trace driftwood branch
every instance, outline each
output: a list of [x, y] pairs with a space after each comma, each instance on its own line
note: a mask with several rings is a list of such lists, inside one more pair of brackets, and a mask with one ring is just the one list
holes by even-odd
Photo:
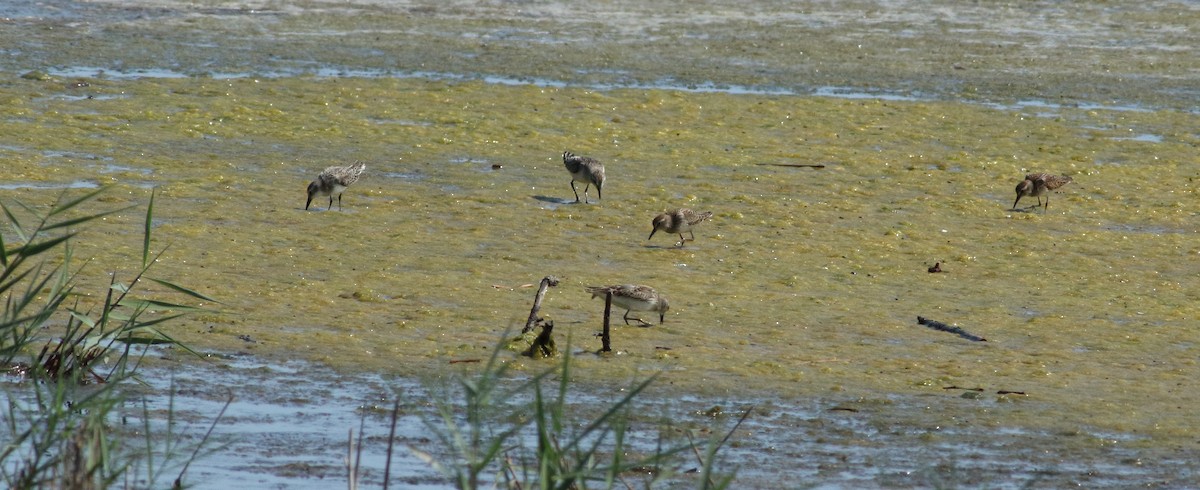
[[933, 329], [956, 334], [968, 340], [975, 341], [986, 341], [986, 339], [969, 333], [958, 327], [953, 327], [943, 323], [918, 316], [918, 323]]
[[521, 333], [521, 339], [527, 338], [527, 333], [540, 326], [541, 330], [522, 355], [538, 358], [549, 358], [557, 356], [557, 349], [552, 335], [553, 327], [553, 321], [546, 321], [538, 316], [543, 299], [548, 288], [556, 286], [559, 281], [555, 276], [546, 276], [541, 282], [538, 290], [526, 324]]
[[612, 290], [607, 290], [605, 298], [605, 306], [603, 318], [602, 345], [601, 352], [611, 352], [610, 335], [610, 315], [612, 303]]
[[557, 286], [559, 281], [555, 276], [547, 276], [541, 280], [539, 289], [536, 294], [534, 302], [526, 324], [522, 330], [522, 334], [528, 333], [535, 327], [539, 319], [538, 315], [542, 301], [548, 288]]
[[819, 169], [827, 167], [823, 164], [802, 164], [780, 163], [758, 163], [755, 165], [766, 166], [778, 166], [782, 167], [805, 168], [812, 168]]

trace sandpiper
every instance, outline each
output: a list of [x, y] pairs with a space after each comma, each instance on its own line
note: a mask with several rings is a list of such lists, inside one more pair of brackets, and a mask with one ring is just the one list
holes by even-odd
[[[660, 324], [664, 322], [665, 312], [669, 310], [668, 300], [659, 294], [652, 288], [647, 286], [625, 284], [627, 285], [595, 286], [586, 287], [587, 291], [591, 293], [593, 298], [605, 296], [607, 292], [612, 292], [612, 303], [627, 310], [623, 318], [626, 324], [630, 324], [628, 316], [631, 311], [654, 311], [660, 313]], [[649, 326], [649, 323], [639, 318], [634, 318], [644, 326]]]
[[660, 230], [673, 234], [679, 234], [681, 240], [676, 244], [682, 248], [686, 240], [683, 235], [685, 231], [691, 234], [691, 241], [695, 240], [694, 234], [692, 228], [702, 222], [712, 217], [714, 213], [710, 212], [698, 213], [690, 209], [683, 208], [660, 214], [653, 219], [652, 223], [653, 229], [648, 239], [652, 238], [655, 233]]
[[563, 152], [563, 161], [566, 168], [572, 177], [571, 186], [576, 196], [576, 202], [579, 202], [579, 196], [575, 186], [576, 180], [585, 182], [584, 202], [587, 203], [587, 191], [593, 183], [597, 188], [598, 199], [602, 199], [602, 188], [605, 178], [605, 170], [603, 164], [597, 160], [589, 157], [584, 157], [575, 155], [568, 151]]
[[357, 162], [348, 166], [331, 166], [323, 170], [314, 181], [310, 183], [307, 189], [308, 196], [305, 209], [307, 210], [316, 195], [326, 195], [330, 197], [329, 209], [331, 209], [334, 195], [337, 195], [340, 211], [342, 206], [341, 196], [345, 189], [357, 181], [366, 168], [365, 163]]
[[[1033, 196], [1038, 197], [1038, 205], [1043, 207], [1044, 211], [1048, 209], [1049, 193], [1073, 181], [1070, 176], [1058, 176], [1047, 173], [1032, 173], [1026, 175], [1024, 180], [1016, 186], [1016, 199], [1013, 206], [1014, 211], [1022, 196]], [[1045, 204], [1042, 203], [1041, 198], [1044, 194], [1046, 198]]]

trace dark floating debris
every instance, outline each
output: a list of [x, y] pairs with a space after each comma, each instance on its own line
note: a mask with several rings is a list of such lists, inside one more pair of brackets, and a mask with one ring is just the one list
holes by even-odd
[[[981, 393], [986, 390], [983, 388], [970, 388], [953, 385], [943, 387], [944, 390], [961, 390], [974, 393]], [[996, 391], [996, 395], [1018, 395], [1027, 396], [1026, 392], [1022, 391], [1006, 390], [1002, 389]]]
[[931, 273], [939, 273], [943, 272], [943, 271], [940, 266], [940, 262], [936, 262], [934, 266], [928, 268], [928, 272]]
[[986, 339], [969, 333], [958, 327], [953, 327], [937, 321], [918, 316], [918, 323], [933, 329], [956, 334], [968, 340], [975, 341], [986, 341]]
[[827, 166], [823, 164], [802, 164], [780, 163], [757, 163], [757, 165], [764, 166], [778, 166], [782, 167], [805, 168], [810, 168], [821, 169]]

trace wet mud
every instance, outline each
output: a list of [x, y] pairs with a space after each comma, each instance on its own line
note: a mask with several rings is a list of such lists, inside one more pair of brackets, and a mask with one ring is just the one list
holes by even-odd
[[[1196, 218], [1198, 96], [1192, 83], [1195, 8], [1163, 1], [1134, 5], [1027, 3], [998, 7], [937, 3], [920, 13], [895, 2], [783, 5], [764, 1], [754, 10], [711, 2], [668, 8], [659, 2], [578, 6], [560, 4], [155, 2], [7, 6], [0, 92], [0, 153], [6, 172], [0, 198], [46, 205], [64, 189], [107, 187], [102, 206], [144, 205], [156, 191], [155, 244], [167, 248], [154, 272], [224, 302], [171, 328], [171, 334], [220, 361], [233, 353], [277, 363], [302, 360], [336, 373], [439, 377], [453, 362], [483, 358], [525, 322], [536, 282], [550, 274], [563, 281], [546, 295], [541, 311], [556, 323], [560, 348], [594, 352], [603, 304], [584, 292], [585, 285], [647, 283], [672, 300], [664, 326], [616, 329], [614, 357], [579, 356], [578, 382], [599, 390], [658, 373], [666, 396], [862, 406], [836, 416], [903, 422], [880, 433], [950, 426], [980, 434], [1037, 434], [1026, 448], [1015, 437], [996, 451], [1026, 455], [1052, 440], [1068, 460], [1104, 460], [1120, 451], [1153, 470], [1127, 473], [1133, 481], [1168, 477], [1197, 450], [1194, 419], [1198, 304]], [[75, 257], [91, 261], [80, 278], [106, 284], [106, 273], [140, 258], [142, 209], [134, 208], [83, 232]], [[344, 210], [304, 210], [304, 189], [323, 167], [366, 161], [367, 173], [343, 195]], [[576, 205], [561, 158], [564, 150], [601, 159], [608, 172], [602, 201]], [[682, 248], [646, 239], [654, 215], [680, 206], [715, 213]], [[1049, 196], [1048, 208], [1009, 209], [1023, 175], [1038, 170], [1071, 176], [1075, 181]], [[975, 342], [917, 324], [920, 315], [988, 340]], [[544, 362], [507, 357], [522, 372], [539, 372]], [[914, 440], [880, 436], [895, 451]], [[170, 354], [161, 367], [197, 361]], [[800, 420], [827, 419], [819, 408]], [[847, 445], [873, 446], [867, 437]]]

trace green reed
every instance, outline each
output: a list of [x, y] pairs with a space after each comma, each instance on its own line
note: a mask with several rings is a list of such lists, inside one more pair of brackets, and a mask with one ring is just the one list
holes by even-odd
[[[702, 449], [693, 443], [690, 432], [685, 442], [669, 442], [672, 429], [668, 423], [659, 428], [659, 444], [651, 451], [632, 446], [627, 439], [633, 421], [640, 420], [635, 402], [655, 380], [654, 376], [625, 389], [621, 398], [584, 415], [568, 406], [568, 392], [571, 385], [571, 355], [565, 354], [557, 365], [525, 380], [515, 380], [498, 356], [504, 349], [498, 345], [490, 359], [478, 372], [457, 378], [457, 391], [445, 387], [433, 397], [436, 414], [424, 420], [446, 458], [439, 458], [426, 451], [410, 447], [411, 451], [453, 481], [457, 488], [467, 490], [491, 487], [548, 490], [633, 488], [632, 480], [644, 488], [678, 488], [689, 485], [702, 490], [720, 490], [729, 487], [734, 476], [716, 474], [717, 451], [735, 430], [736, 424], [723, 439], [714, 438]], [[460, 389], [461, 400], [452, 399]], [[695, 466], [688, 462], [695, 456]]]
[[[183, 486], [182, 478], [188, 464], [199, 454], [177, 444], [169, 447], [158, 462], [153, 456], [154, 450], [142, 450], [129, 442], [121, 413], [127, 399], [118, 389], [125, 382], [133, 379], [150, 346], [164, 344], [192, 352], [158, 328], [197, 307], [134, 296], [146, 280], [201, 302], [216, 301], [191, 289], [147, 276], [157, 256], [151, 257], [151, 228], [154, 198], [153, 193], [146, 209], [141, 262], [128, 282], [120, 282], [115, 271], [98, 305], [84, 307], [78, 289], [78, 271], [74, 269], [71, 243], [86, 224], [129, 208], [83, 213], [81, 207], [102, 192], [103, 188], [69, 199], [63, 193], [46, 211], [19, 203], [0, 203], [8, 224], [7, 234], [0, 233], [0, 296], [4, 302], [0, 325], [0, 359], [11, 378], [6, 385], [7, 404], [0, 441], [0, 482], [13, 489], [58, 488], [84, 489], [124, 487], [154, 488]], [[182, 468], [171, 484], [160, 483], [168, 468]], [[145, 448], [153, 447], [157, 441], [145, 430]], [[34, 217], [22, 221], [18, 214]], [[16, 238], [7, 244], [5, 236]]]

